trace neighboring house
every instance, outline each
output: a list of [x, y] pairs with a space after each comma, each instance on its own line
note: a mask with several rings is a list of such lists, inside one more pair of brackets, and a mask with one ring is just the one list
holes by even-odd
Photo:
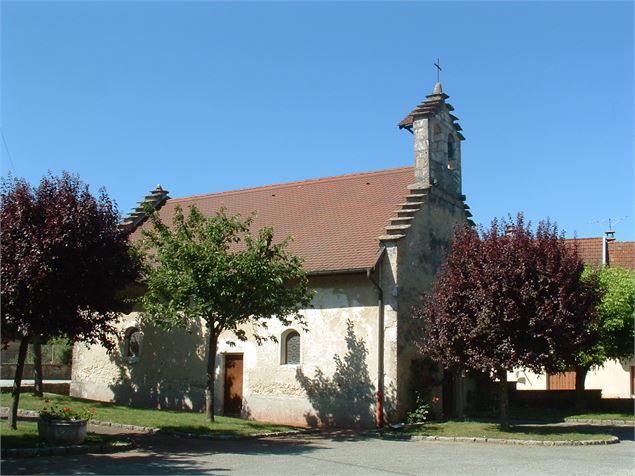
[[[619, 242], [614, 240], [612, 231], [607, 231], [603, 237], [593, 238], [577, 238], [578, 251], [583, 261], [587, 264], [595, 267], [604, 265], [631, 269], [635, 269], [635, 242]], [[629, 398], [635, 395], [635, 361], [632, 359], [619, 362], [611, 360], [606, 362], [602, 367], [588, 372], [585, 382], [585, 389], [601, 389], [603, 398]], [[509, 374], [508, 381], [517, 381], [517, 390], [575, 390], [575, 371], [553, 374], [537, 374], [530, 372], [517, 371]]]
[[[220, 336], [217, 362], [216, 411], [268, 421], [295, 424], [373, 426], [380, 407], [389, 418], [401, 418], [412, 402], [414, 380], [410, 370], [419, 357], [408, 341], [412, 305], [418, 304], [421, 293], [429, 289], [444, 259], [454, 225], [464, 223], [470, 216], [461, 187], [461, 129], [438, 83], [431, 94], [398, 124], [414, 135], [414, 166], [173, 199], [159, 186], [144, 200], [158, 209], [164, 222], [170, 222], [176, 206], [196, 205], [204, 214], [213, 214], [222, 206], [231, 214], [257, 212], [253, 227], [272, 226], [278, 239], [292, 236], [291, 251], [302, 257], [315, 294], [311, 308], [302, 311], [308, 322], [308, 332], [270, 320], [269, 331], [278, 337], [279, 343], [268, 342], [260, 346], [253, 341], [239, 342], [230, 332]], [[122, 317], [120, 325], [123, 338], [119, 347], [110, 355], [100, 346], [75, 345], [71, 395], [93, 399], [176, 408], [203, 409], [205, 378], [205, 328], [167, 333], [140, 322], [136, 311]], [[139, 227], [146, 226], [141, 207], [124, 222], [135, 229], [133, 239], [139, 238]]]

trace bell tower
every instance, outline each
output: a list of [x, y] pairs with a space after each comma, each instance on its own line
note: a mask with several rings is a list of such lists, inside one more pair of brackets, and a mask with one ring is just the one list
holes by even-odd
[[452, 196], [458, 198], [462, 196], [461, 175], [461, 142], [465, 139], [461, 132], [461, 126], [457, 123], [458, 118], [451, 113], [455, 109], [445, 100], [450, 97], [443, 92], [441, 83], [437, 82], [432, 93], [422, 102], [411, 111], [399, 124], [399, 129], [406, 129], [414, 135], [414, 143], [415, 165], [413, 188], [438, 188]]

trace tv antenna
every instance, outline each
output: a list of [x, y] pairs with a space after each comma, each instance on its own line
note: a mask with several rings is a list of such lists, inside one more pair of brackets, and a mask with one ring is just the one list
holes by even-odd
[[623, 216], [621, 217], [614, 218], [612, 217], [610, 218], [591, 221], [592, 224], [608, 225], [608, 230], [612, 231], [614, 226], [624, 221], [629, 217], [627, 216]]

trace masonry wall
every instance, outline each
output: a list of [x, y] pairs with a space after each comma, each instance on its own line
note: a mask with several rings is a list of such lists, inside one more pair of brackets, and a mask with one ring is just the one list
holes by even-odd
[[[421, 388], [423, 376], [414, 374], [415, 368], [413, 361], [422, 358], [413, 341], [418, 324], [412, 318], [413, 308], [420, 306], [422, 294], [430, 290], [435, 278], [445, 260], [445, 253], [449, 248], [454, 224], [463, 224], [466, 217], [462, 202], [434, 188], [426, 190], [421, 208], [415, 215], [406, 237], [398, 241], [399, 264], [398, 268], [399, 322], [398, 395], [399, 407], [398, 412], [401, 417], [412, 407], [415, 389], [422, 390], [429, 394], [441, 397], [441, 386], [436, 384], [433, 388]], [[432, 387], [433, 377], [423, 384]]]
[[[140, 321], [138, 311], [123, 316], [117, 326], [120, 332], [119, 336], [113, 336], [117, 346], [109, 353], [100, 345], [87, 346], [79, 343], [75, 345], [73, 353], [72, 379], [70, 393], [73, 396], [103, 401], [114, 401], [131, 405], [163, 408], [200, 409], [204, 406], [203, 393], [205, 384], [206, 354], [203, 326], [199, 324], [189, 332], [182, 330], [166, 332]], [[140, 357], [128, 362], [123, 356], [123, 335], [126, 329], [133, 326], [139, 328], [143, 334]]]
[[[245, 342], [237, 341], [231, 332], [220, 337], [217, 361], [216, 412], [222, 414], [225, 354], [243, 354], [243, 413], [245, 417], [265, 421], [302, 425], [371, 427], [374, 423], [375, 395], [377, 387], [377, 291], [363, 274], [313, 277], [310, 284], [315, 291], [312, 308], [303, 311], [308, 324], [307, 332], [296, 326], [283, 327], [275, 318], [268, 322], [269, 332], [279, 338], [291, 327], [301, 334], [301, 361], [299, 365], [285, 365], [281, 363], [281, 343], [267, 342], [260, 346], [252, 339]], [[138, 313], [133, 313], [122, 317], [119, 327], [138, 325], [144, 334], [140, 357], [137, 362], [126, 362], [122, 357], [122, 344], [109, 356], [101, 346], [76, 345], [74, 355], [71, 395], [94, 399], [165, 408], [184, 408], [202, 411], [204, 407], [205, 364], [206, 360], [205, 333], [200, 326], [189, 333], [182, 331], [166, 333], [138, 322]], [[386, 316], [386, 384], [393, 387], [396, 377], [396, 313], [387, 307]]]

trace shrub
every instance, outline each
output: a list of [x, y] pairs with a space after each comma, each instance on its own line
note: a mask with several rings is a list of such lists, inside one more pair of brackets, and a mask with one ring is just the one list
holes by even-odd
[[426, 423], [430, 409], [430, 405], [426, 401], [424, 397], [420, 394], [417, 394], [416, 399], [416, 404], [414, 409], [407, 413], [407, 424], [422, 423]]

